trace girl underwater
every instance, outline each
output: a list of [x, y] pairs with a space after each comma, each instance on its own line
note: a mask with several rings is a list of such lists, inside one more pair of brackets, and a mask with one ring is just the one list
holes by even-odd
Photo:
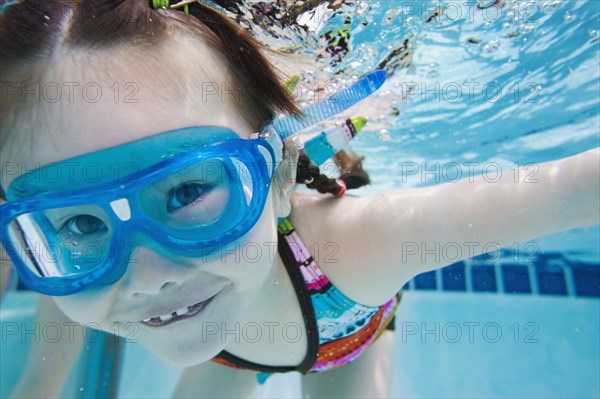
[[[494, 183], [473, 179], [423, 188], [395, 190], [368, 197], [343, 196], [343, 185], [317, 175], [299, 153], [303, 149], [293, 134], [310, 123], [333, 116], [382, 85], [384, 72], [367, 75], [329, 100], [304, 109], [301, 114], [254, 39], [234, 23], [201, 2], [132, 1], [24, 1], [3, 3], [0, 36], [2, 95], [1, 126], [2, 189], [6, 200], [0, 205], [2, 243], [22, 281], [32, 289], [46, 295], [40, 307], [40, 320], [69, 320], [127, 334], [126, 325], [136, 324], [138, 341], [163, 360], [186, 368], [173, 397], [250, 397], [257, 384], [257, 373], [301, 371], [303, 393], [312, 397], [387, 397], [393, 335], [388, 330], [404, 284], [418, 274], [446, 266], [440, 257], [403, 257], [403, 243], [421, 243], [428, 249], [449, 242], [462, 244], [464, 254], [474, 255], [472, 242], [493, 242], [505, 245], [599, 222], [599, 149], [540, 165], [536, 184], [516, 183], [510, 174]], [[41, 343], [32, 354], [13, 397], [57, 397], [81, 348], [74, 344], [45, 348]], [[39, 101], [29, 88], [37, 85], [98, 86], [107, 94], [91, 99], [64, 96], [54, 101]], [[38, 355], [53, 350], [62, 358], [50, 374], [39, 369]], [[297, 181], [313, 183], [318, 178], [326, 195], [293, 192]], [[240, 326], [262, 329], [256, 340], [236, 340], [230, 333]], [[297, 326], [299, 331], [282, 334], [282, 326]], [[8, 165], [19, 165], [18, 173]]]

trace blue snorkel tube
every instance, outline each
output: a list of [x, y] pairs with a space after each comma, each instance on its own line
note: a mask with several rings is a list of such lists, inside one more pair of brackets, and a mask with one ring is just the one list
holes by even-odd
[[383, 70], [378, 70], [365, 75], [353, 84], [339, 91], [319, 102], [309, 105], [301, 110], [302, 116], [283, 116], [272, 121], [260, 130], [266, 138], [274, 133], [283, 141], [298, 132], [341, 113], [347, 109], [370, 96], [382, 86], [387, 77], [387, 73]]

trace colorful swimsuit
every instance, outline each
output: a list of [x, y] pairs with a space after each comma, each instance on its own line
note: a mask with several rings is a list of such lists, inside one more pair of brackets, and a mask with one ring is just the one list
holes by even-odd
[[304, 373], [325, 371], [342, 366], [358, 358], [390, 325], [400, 299], [399, 293], [382, 306], [367, 306], [359, 304], [348, 298], [333, 285], [323, 273], [308, 251], [288, 219], [285, 219], [279, 226], [278, 250], [296, 291], [305, 322], [308, 340], [307, 355], [300, 365], [288, 367], [270, 366], [253, 363], [237, 357], [225, 351], [221, 352], [213, 361], [232, 367], [265, 372], [280, 372], [297, 371]]

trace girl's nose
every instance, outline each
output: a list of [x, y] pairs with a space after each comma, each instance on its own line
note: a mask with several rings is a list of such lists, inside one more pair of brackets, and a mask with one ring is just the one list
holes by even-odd
[[193, 266], [168, 258], [162, 255], [156, 250], [144, 245], [137, 245], [130, 256], [128, 267], [122, 279], [121, 291], [127, 297], [134, 297], [142, 295], [154, 295], [161, 294], [173, 289], [177, 289], [194, 271]]

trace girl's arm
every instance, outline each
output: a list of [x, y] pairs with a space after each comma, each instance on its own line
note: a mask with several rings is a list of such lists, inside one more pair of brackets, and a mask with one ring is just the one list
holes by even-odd
[[322, 231], [314, 237], [315, 246], [331, 240], [339, 247], [336, 262], [329, 263], [321, 259], [326, 273], [333, 273], [335, 284], [350, 296], [372, 304], [384, 302], [416, 275], [495, 249], [577, 227], [598, 224], [600, 217], [600, 165], [600, 149], [594, 149], [568, 158], [540, 164], [524, 169], [503, 171], [498, 177], [488, 175], [422, 188], [390, 191], [371, 197], [355, 198], [349, 197], [341, 201], [325, 201], [312, 218]]

